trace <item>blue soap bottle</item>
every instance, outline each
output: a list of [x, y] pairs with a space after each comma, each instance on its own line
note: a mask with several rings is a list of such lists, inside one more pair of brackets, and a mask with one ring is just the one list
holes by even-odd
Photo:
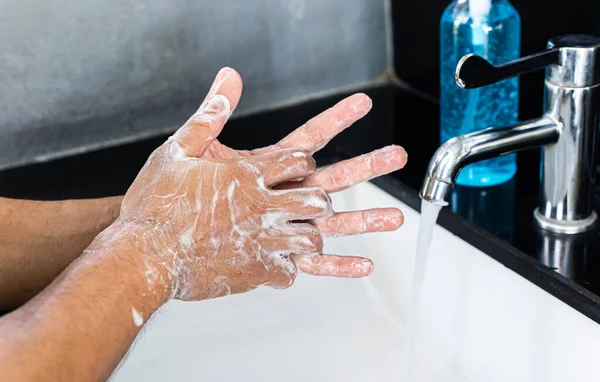
[[[456, 0], [447, 7], [442, 16], [440, 37], [441, 47], [440, 65], [441, 73], [440, 103], [441, 113], [441, 121], [440, 130], [442, 143], [456, 136], [490, 127], [501, 127], [515, 123], [518, 119], [519, 83], [518, 77], [478, 89], [465, 90], [458, 87], [455, 82], [455, 72], [458, 62], [463, 56], [472, 53], [482, 56], [495, 65], [506, 63], [520, 57], [520, 45], [521, 25], [519, 13], [507, 0]], [[461, 185], [479, 187], [497, 185], [509, 180], [516, 174], [516, 155], [512, 154], [469, 165], [463, 168], [456, 182]]]

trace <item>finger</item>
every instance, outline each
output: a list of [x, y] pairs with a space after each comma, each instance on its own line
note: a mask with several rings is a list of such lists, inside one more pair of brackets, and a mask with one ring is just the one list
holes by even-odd
[[284, 149], [261, 155], [257, 157], [253, 160], [260, 171], [264, 176], [265, 186], [270, 187], [276, 184], [299, 179], [303, 179], [313, 174], [316, 169], [316, 163], [313, 158], [304, 152], [293, 149]]
[[324, 236], [329, 237], [344, 236], [361, 234], [373, 232], [386, 232], [398, 230], [403, 225], [404, 219], [404, 215], [399, 209], [393, 208], [380, 208], [368, 210], [337, 213], [332, 216], [315, 220], [315, 226], [321, 231]]
[[296, 266], [289, 256], [281, 254], [275, 257], [271, 256], [270, 262], [276, 265], [268, 267], [267, 277], [267, 281], [264, 285], [279, 289], [289, 288], [295, 280], [297, 274], [297, 270]]
[[269, 201], [270, 205], [267, 212], [278, 216], [277, 221], [309, 220], [332, 215], [332, 207], [330, 198], [321, 188], [302, 188], [291, 190], [271, 190]]
[[241, 96], [243, 85], [242, 79], [238, 72], [233, 69], [228, 67], [224, 67], [218, 72], [210, 89], [200, 107], [201, 110], [212, 96], [219, 94], [228, 98], [230, 105], [230, 113], [233, 113], [239, 102]]
[[355, 94], [341, 101], [334, 106], [311, 119], [279, 142], [278, 146], [282, 148], [295, 148], [312, 154], [322, 148], [335, 136], [358, 120], [365, 116], [370, 110], [372, 106], [372, 100], [366, 95], [361, 93]]
[[199, 109], [174, 135], [173, 138], [181, 147], [186, 155], [193, 157], [200, 157], [219, 134], [224, 126], [230, 115], [230, 107], [228, 99], [224, 96], [220, 95], [214, 95], [208, 101], [203, 109]]
[[404, 167], [407, 161], [407, 152], [400, 146], [392, 145], [354, 158], [337, 163], [321, 170], [312, 176], [294, 186], [297, 187], [307, 187], [316, 186], [321, 187], [330, 193], [340, 191], [382, 175], [396, 171]]
[[268, 252], [288, 255], [294, 253], [306, 254], [317, 253], [321, 253], [323, 248], [323, 239], [319, 230], [313, 225], [306, 223], [291, 224], [284, 228], [272, 228], [265, 231], [261, 236], [260, 240], [262, 248]]
[[310, 255], [292, 255], [292, 259], [296, 265], [297, 269], [302, 272], [314, 275], [323, 276], [328, 276], [352, 278], [358, 278], [367, 276], [372, 273], [373, 267], [372, 261], [366, 258], [345, 256], [312, 254]]

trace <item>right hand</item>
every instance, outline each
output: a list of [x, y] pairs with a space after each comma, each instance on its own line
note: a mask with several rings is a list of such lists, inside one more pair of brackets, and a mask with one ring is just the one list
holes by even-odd
[[[329, 196], [320, 188], [299, 188], [291, 190], [273, 190], [272, 186], [295, 179], [303, 179], [314, 173], [316, 168], [314, 160], [302, 151], [291, 149], [274, 150], [258, 156], [223, 159], [201, 157], [204, 152], [219, 134], [230, 114], [230, 103], [224, 95], [213, 95], [186, 124], [152, 154], [124, 197], [121, 213], [112, 230], [120, 227], [146, 264], [146, 277], [150, 288], [184, 300], [199, 300], [249, 291], [261, 285], [283, 288], [292, 285], [296, 275], [296, 268], [290, 254], [310, 255], [322, 253], [322, 239], [319, 230], [310, 224], [289, 222], [325, 217], [332, 214]], [[348, 258], [348, 263], [357, 269], [364, 265], [370, 273], [371, 262], [361, 258]]]
[[[350, 96], [312, 118], [275, 144], [249, 151], [232, 149], [215, 139], [201, 157], [206, 158], [227, 159], [259, 155], [281, 149], [294, 149], [301, 150], [312, 155], [323, 148], [337, 135], [363, 117], [371, 110], [372, 102], [367, 95], [359, 93]], [[300, 181], [283, 184], [277, 188], [290, 188], [319, 186], [329, 194], [344, 190], [371, 179], [403, 168], [407, 160], [407, 153], [401, 146], [391, 145], [369, 153], [333, 164]], [[341, 212], [310, 222], [317, 227], [324, 236], [356, 235], [372, 232], [396, 231], [403, 223], [403, 214], [398, 208], [376, 208], [367, 210]], [[296, 255], [294, 260], [300, 271], [312, 274], [334, 276], [348, 276], [347, 269], [335, 265], [343, 263], [343, 259], [336, 255], [316, 256], [304, 256]], [[232, 110], [236, 108], [242, 93], [242, 78], [233, 68], [223, 68], [218, 73], [205, 99], [217, 94], [227, 96]]]

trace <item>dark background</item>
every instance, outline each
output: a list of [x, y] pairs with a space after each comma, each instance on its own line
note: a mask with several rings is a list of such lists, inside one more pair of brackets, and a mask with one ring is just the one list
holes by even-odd
[[[395, 59], [395, 67], [398, 77], [412, 86], [437, 98], [439, 91], [439, 22], [444, 9], [450, 4], [450, 0], [426, 0], [422, 1], [406, 0], [392, 0], [392, 9], [394, 29]], [[522, 31], [522, 55], [527, 55], [543, 50], [551, 37], [563, 34], [600, 34], [600, 0], [538, 0], [520, 1], [510, 1], [521, 15]], [[522, 104], [522, 118], [537, 117], [541, 111], [543, 88], [543, 72], [523, 76], [521, 83], [521, 98], [528, 101]]]
[[[397, 76], [405, 83], [437, 99], [439, 95], [439, 22], [442, 14], [451, 1], [447, 0], [392, 0], [392, 12], [394, 31], [394, 59]], [[521, 55], [528, 55], [545, 49], [548, 40], [554, 36], [565, 34], [593, 34], [600, 35], [600, 0], [535, 0], [521, 1], [510, 1], [520, 14], [522, 27], [521, 46]], [[539, 117], [543, 110], [544, 71], [540, 71], [520, 77], [520, 119], [524, 120]], [[518, 171], [516, 177], [517, 184], [529, 182], [537, 173], [539, 166], [539, 151], [532, 150], [518, 154]], [[410, 128], [399, 124], [396, 129]]]

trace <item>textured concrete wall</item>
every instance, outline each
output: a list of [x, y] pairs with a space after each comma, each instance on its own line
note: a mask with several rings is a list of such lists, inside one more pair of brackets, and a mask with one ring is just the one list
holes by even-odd
[[227, 65], [239, 69], [245, 81], [245, 95], [240, 106], [240, 112], [259, 109], [314, 93], [371, 80], [386, 71], [389, 59], [386, 44], [386, 0], [151, 0], [52, 0], [0, 0], [0, 168], [139, 138], [172, 129], [196, 109], [219, 67]]

